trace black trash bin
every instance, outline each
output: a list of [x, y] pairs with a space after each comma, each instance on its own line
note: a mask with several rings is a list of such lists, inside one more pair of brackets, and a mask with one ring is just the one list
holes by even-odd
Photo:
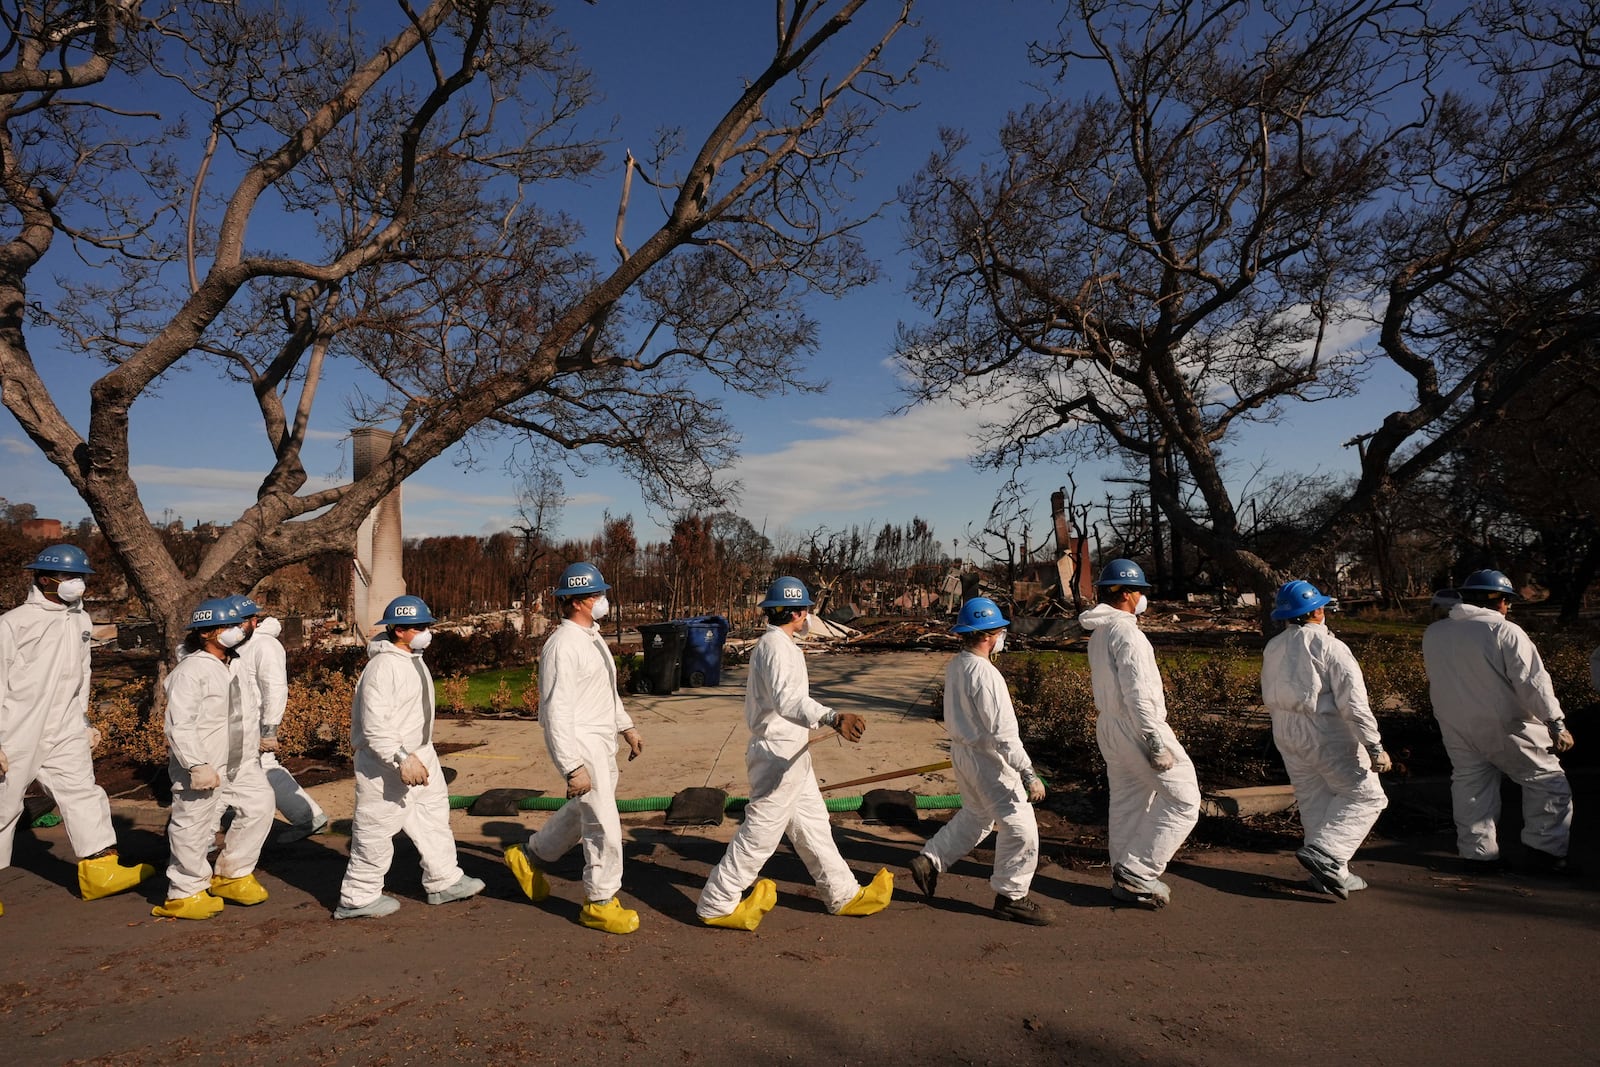
[[715, 686], [720, 684], [723, 647], [730, 625], [727, 619], [718, 614], [677, 620], [687, 627], [687, 639], [682, 658], [681, 683], [684, 687]]
[[674, 621], [666, 623], [644, 624], [638, 627], [643, 642], [643, 663], [634, 680], [634, 690], [639, 693], [662, 695], [672, 693], [680, 688], [680, 676], [683, 652], [689, 629], [683, 622]]

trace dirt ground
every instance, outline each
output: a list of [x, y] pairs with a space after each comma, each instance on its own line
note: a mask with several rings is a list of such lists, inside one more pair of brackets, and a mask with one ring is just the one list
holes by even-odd
[[[348, 840], [335, 834], [267, 849], [261, 866], [271, 900], [199, 923], [151, 918], [163, 881], [94, 904], [79, 901], [61, 827], [20, 834], [14, 868], [0, 873], [0, 1046], [13, 1063], [434, 1064], [446, 1063], [815, 1064], [1226, 1064], [1595, 1063], [1600, 1056], [1592, 977], [1600, 951], [1600, 879], [1556, 883], [1515, 875], [1477, 881], [1455, 872], [1447, 828], [1418, 818], [1390, 821], [1409, 832], [1371, 841], [1355, 865], [1373, 886], [1344, 904], [1306, 891], [1284, 827], [1209, 829], [1171, 868], [1174, 904], [1159, 914], [1112, 906], [1099, 828], [1046, 814], [1036, 895], [1055, 913], [1056, 926], [1030, 929], [991, 918], [987, 851], [943, 876], [934, 904], [917, 896], [903, 867], [936, 822], [900, 829], [835, 817], [842, 851], [861, 875], [888, 865], [901, 883], [888, 911], [862, 920], [825, 914], [798, 859], [785, 847], [766, 869], [779, 883], [779, 904], [754, 934], [703, 928], [693, 916], [694, 901], [731, 828], [671, 830], [655, 815], [629, 817], [624, 902], [641, 910], [642, 930], [619, 938], [579, 927], [578, 856], [552, 872], [553, 897], [538, 907], [521, 898], [494, 845], [525, 823], [489, 820], [459, 851], [464, 868], [490, 883], [483, 897], [436, 908], [424, 904], [415, 853], [402, 841], [389, 886], [405, 906], [384, 920], [330, 921]], [[125, 856], [164, 863], [160, 826], [122, 827]], [[1590, 872], [1600, 870], [1600, 855], [1579, 848]]]

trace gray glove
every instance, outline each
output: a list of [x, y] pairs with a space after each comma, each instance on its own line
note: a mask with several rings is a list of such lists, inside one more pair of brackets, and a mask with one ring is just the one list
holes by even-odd
[[1547, 724], [1552, 742], [1551, 752], [1558, 754], [1565, 753], [1573, 748], [1575, 743], [1573, 736], [1566, 728], [1564, 719], [1552, 719]]

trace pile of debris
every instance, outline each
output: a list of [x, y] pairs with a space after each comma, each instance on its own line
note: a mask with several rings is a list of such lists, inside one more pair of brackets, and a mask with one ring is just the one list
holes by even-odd
[[[959, 647], [959, 638], [949, 631], [954, 617], [944, 615], [871, 617], [849, 612], [848, 624], [839, 620], [846, 612], [829, 612], [827, 617], [813, 615], [804, 643], [809, 652], [890, 651], [953, 651]], [[1223, 611], [1182, 602], [1155, 602], [1141, 619], [1141, 626], [1147, 633], [1165, 635], [1183, 645], [1259, 635], [1259, 624], [1254, 610]], [[1017, 616], [1010, 618], [1011, 647], [1018, 648], [1083, 651], [1088, 637], [1072, 615]], [[727, 637], [723, 662], [742, 661], [761, 635], [758, 630]]]

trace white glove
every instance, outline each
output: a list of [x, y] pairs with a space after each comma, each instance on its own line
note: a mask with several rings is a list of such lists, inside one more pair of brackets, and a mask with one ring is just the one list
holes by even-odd
[[1393, 766], [1392, 759], [1381, 746], [1375, 746], [1368, 750], [1373, 771], [1381, 774], [1389, 772]]
[[1175, 758], [1166, 748], [1162, 734], [1154, 730], [1143, 735], [1142, 739], [1145, 745], [1147, 758], [1151, 766], [1159, 773], [1167, 771], [1175, 765]]
[[86, 738], [91, 749], [96, 748], [100, 743], [102, 739], [102, 733], [98, 728], [91, 726], [86, 726]]
[[1570, 732], [1566, 729], [1564, 720], [1558, 719], [1548, 723], [1548, 727], [1552, 741], [1552, 751], [1558, 754], [1565, 753], [1574, 747], [1575, 741]]
[[0, 748], [0, 777], [4, 777], [9, 772], [9, 762], [3, 749], [4, 748]]
[[209, 764], [201, 764], [189, 769], [190, 789], [198, 791], [208, 791], [218, 788], [221, 783], [220, 774]]
[[1027, 793], [1027, 798], [1030, 803], [1036, 804], [1042, 802], [1046, 795], [1046, 789], [1041, 779], [1030, 770], [1022, 775], [1022, 781]]
[[567, 787], [566, 794], [568, 799], [579, 797], [592, 790], [592, 782], [586, 766], [581, 766], [567, 777]]
[[622, 738], [629, 748], [629, 754], [628, 758], [630, 762], [637, 758], [642, 752], [643, 748], [642, 738], [636, 729], [631, 728], [622, 732]]
[[399, 766], [398, 770], [403, 783], [409, 786], [422, 786], [427, 784], [429, 780], [429, 773], [427, 767], [415, 753], [406, 756]]

